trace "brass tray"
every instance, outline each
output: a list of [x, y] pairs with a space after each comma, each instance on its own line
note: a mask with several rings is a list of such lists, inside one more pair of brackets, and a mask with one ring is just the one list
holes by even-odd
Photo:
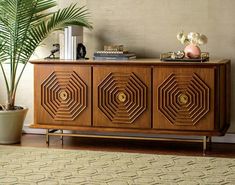
[[161, 61], [172, 62], [204, 62], [209, 61], [209, 53], [207, 52], [203, 52], [202, 51], [201, 56], [200, 58], [192, 59], [184, 57], [185, 58], [172, 58], [172, 53], [175, 53], [173, 52], [167, 52], [169, 53], [164, 53], [160, 54], [160, 59]]

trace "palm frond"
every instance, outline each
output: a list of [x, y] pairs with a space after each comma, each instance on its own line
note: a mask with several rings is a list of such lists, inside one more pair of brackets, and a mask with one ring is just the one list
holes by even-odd
[[[89, 17], [88, 10], [84, 7], [77, 7], [75, 3], [66, 8], [53, 12], [48, 10], [57, 5], [56, 0], [0, 0], [0, 64], [2, 70], [2, 63], [7, 61], [10, 65], [10, 78], [9, 82], [5, 79], [8, 91], [8, 100], [10, 96], [10, 98], [14, 99], [19, 81], [27, 63], [37, 47], [41, 44], [44, 39], [48, 37], [48, 35], [54, 31], [63, 29], [65, 27], [71, 25], [76, 25], [85, 27], [89, 29], [92, 29], [91, 23], [88, 21]], [[18, 71], [18, 64], [23, 62], [24, 66], [21, 71]]]
[[88, 21], [89, 15], [88, 10], [84, 8], [86, 7], [77, 8], [75, 3], [74, 4], [62, 10], [59, 10], [50, 17], [47, 21], [43, 20], [39, 22], [39, 24], [33, 26], [30, 30], [28, 39], [24, 41], [26, 42], [23, 53], [25, 57], [24, 58], [26, 61], [30, 57], [32, 53], [44, 39], [48, 37], [48, 35], [54, 31], [63, 29], [65, 27], [71, 25], [76, 25], [85, 27], [89, 29], [92, 29], [91, 23]]
[[44, 19], [42, 18], [46, 18], [54, 13], [55, 12], [51, 12], [46, 11], [56, 6], [57, 4], [55, 0], [47, 1], [49, 0], [37, 0], [37, 4], [31, 24], [35, 23], [33, 22], [39, 22], [37, 21]]

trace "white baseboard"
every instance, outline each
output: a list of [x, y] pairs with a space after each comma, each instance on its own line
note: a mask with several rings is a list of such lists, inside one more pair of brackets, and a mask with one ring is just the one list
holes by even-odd
[[235, 143], [235, 134], [226, 134], [225, 136], [221, 137], [213, 137], [212, 141], [214, 142], [227, 143]]
[[[235, 143], [235, 133], [229, 133], [224, 136], [220, 137], [213, 137], [212, 140], [213, 142], [224, 143]], [[27, 127], [29, 126], [24, 126], [23, 131], [24, 133], [35, 134], [45, 134], [45, 129], [34, 129]], [[178, 138], [180, 138], [195, 139], [200, 138], [198, 137], [182, 136], [180, 136], [176, 135], [178, 136], [173, 135], [175, 136], [169, 135], [171, 136], [167, 135], [160, 135], [156, 137]], [[143, 134], [139, 135], [138, 133], [138, 136], [155, 137], [157, 136], [155, 135], [141, 135]], [[93, 133], [96, 134], [100, 134], [98, 133]], [[107, 135], [107, 133], [103, 134], [106, 135]], [[123, 135], [122, 133], [121, 135]]]
[[45, 134], [46, 133], [45, 129], [37, 129], [29, 128], [29, 126], [24, 126], [23, 129], [23, 133], [30, 134]]

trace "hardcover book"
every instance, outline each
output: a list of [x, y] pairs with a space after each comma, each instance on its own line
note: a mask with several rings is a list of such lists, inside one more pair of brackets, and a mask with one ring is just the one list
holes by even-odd
[[96, 60], [125, 60], [136, 59], [136, 55], [131, 55], [133, 56], [94, 56], [93, 59]]
[[134, 53], [117, 53], [113, 52], [115, 53], [94, 53], [94, 56], [99, 57], [129, 57], [136, 56], [136, 54]]
[[127, 51], [97, 51], [93, 54], [126, 54], [129, 52]]
[[104, 47], [104, 51], [123, 51], [124, 50], [124, 46], [122, 45], [105, 45]]
[[78, 43], [83, 43], [83, 28], [78, 26], [68, 26], [68, 27], [64, 29], [64, 59], [73, 60], [77, 59], [76, 58], [76, 54], [77, 46]]

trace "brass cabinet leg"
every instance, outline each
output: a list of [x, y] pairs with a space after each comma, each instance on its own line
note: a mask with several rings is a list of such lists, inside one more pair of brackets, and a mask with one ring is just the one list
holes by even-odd
[[46, 142], [48, 145], [49, 147], [49, 129], [46, 129]]

